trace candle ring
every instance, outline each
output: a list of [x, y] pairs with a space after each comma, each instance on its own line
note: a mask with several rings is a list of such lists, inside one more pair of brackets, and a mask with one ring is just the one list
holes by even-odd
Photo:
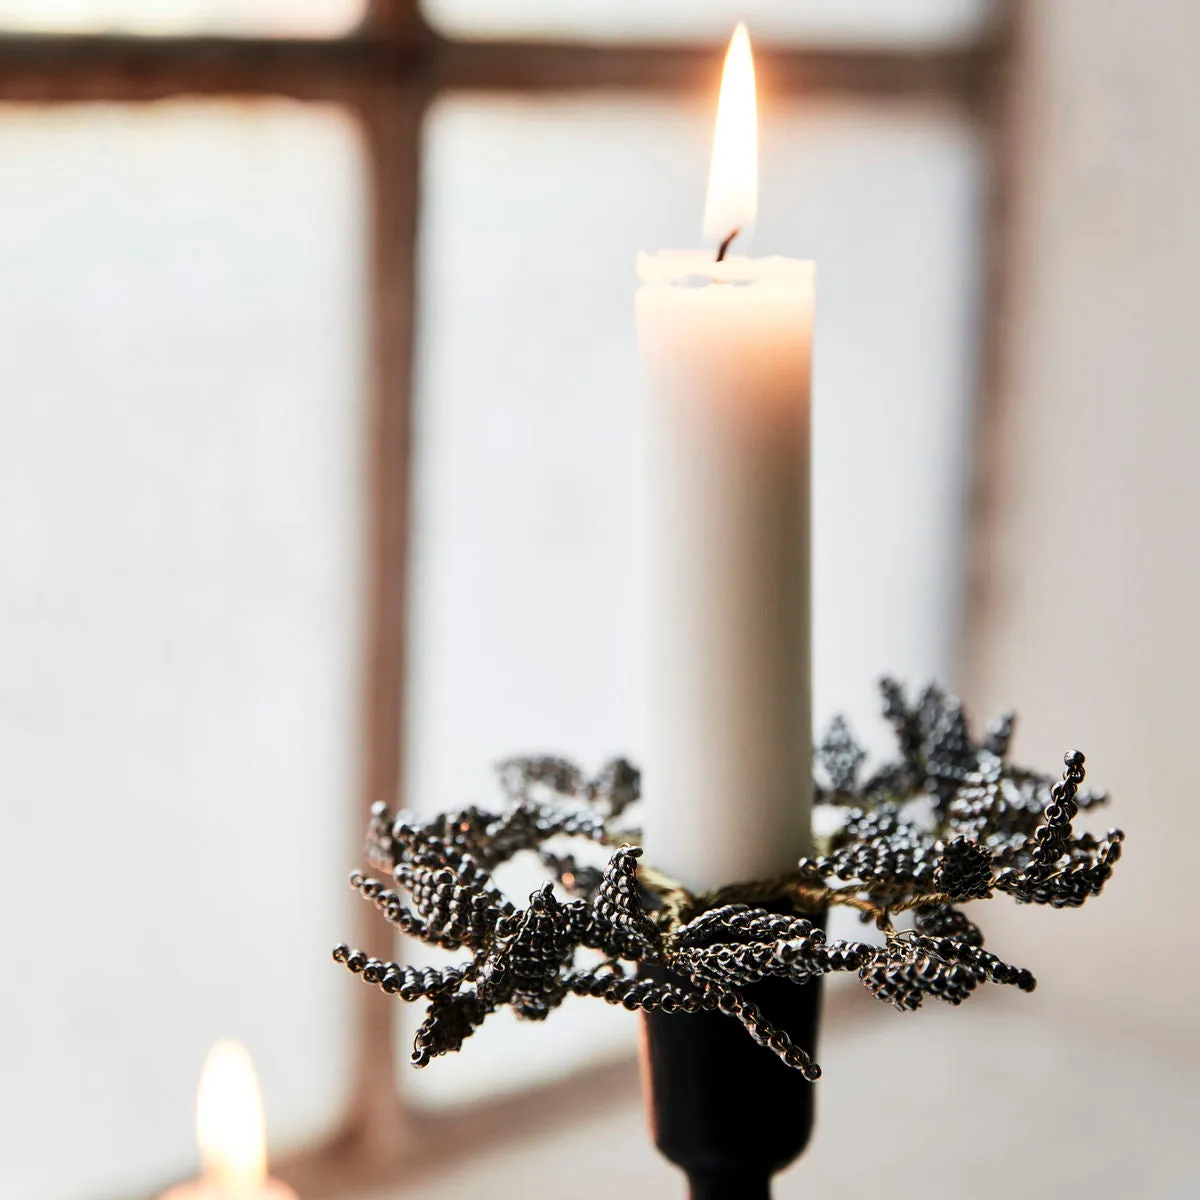
[[[769, 981], [802, 986], [833, 972], [855, 972], [871, 994], [901, 1010], [916, 1010], [927, 995], [957, 1006], [986, 981], [1033, 991], [1035, 977], [984, 949], [982, 932], [959, 906], [1004, 892], [1020, 902], [1074, 908], [1100, 893], [1120, 855], [1124, 835], [1114, 828], [1101, 837], [1072, 830], [1077, 813], [1104, 803], [1107, 795], [1084, 787], [1084, 755], [1071, 750], [1059, 779], [1008, 762], [1014, 723], [1011, 712], [992, 720], [979, 741], [972, 740], [961, 702], [932, 684], [911, 702], [895, 681], [882, 681], [884, 715], [896, 732], [899, 756], [864, 775], [865, 752], [840, 717], [815, 748], [815, 803], [841, 816], [837, 829], [788, 875], [694, 895], [645, 863], [627, 812], [640, 798], [640, 772], [624, 759], [615, 759], [593, 777], [559, 756], [515, 758], [499, 765], [499, 779], [508, 803], [498, 812], [471, 807], [426, 818], [374, 806], [367, 835], [367, 860], [392, 883], [355, 872], [350, 884], [402, 932], [436, 947], [470, 952], [468, 960], [439, 970], [382, 961], [342, 945], [334, 949], [334, 959], [386, 993], [429, 1002], [411, 1057], [417, 1067], [460, 1047], [491, 1013], [506, 1005], [526, 1019], [542, 1020], [570, 994], [593, 996], [634, 1011], [724, 1014], [809, 1081], [821, 1073], [811, 1056], [747, 997], [744, 990]], [[519, 908], [496, 886], [495, 870], [524, 852], [536, 854], [551, 878]], [[882, 942], [826, 938], [824, 912], [836, 905], [851, 907], [883, 933]], [[576, 951], [585, 947], [604, 956], [600, 966], [576, 967]], [[591, 857], [563, 851], [564, 838], [591, 846]], [[892, 918], [911, 913], [911, 925], [897, 929]]]

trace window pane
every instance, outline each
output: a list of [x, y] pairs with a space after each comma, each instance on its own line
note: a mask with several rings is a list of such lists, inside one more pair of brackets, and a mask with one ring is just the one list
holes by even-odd
[[[511, 753], [553, 749], [595, 765], [610, 754], [642, 751], [641, 666], [645, 658], [638, 493], [643, 435], [633, 323], [635, 251], [698, 243], [712, 118], [685, 106], [605, 100], [451, 99], [437, 104], [428, 122], [420, 273], [421, 299], [409, 797], [428, 808], [495, 800], [490, 764]], [[877, 730], [874, 679], [886, 670], [917, 681], [952, 674], [962, 580], [964, 460], [973, 381], [982, 159], [974, 134], [957, 116], [931, 108], [810, 107], [796, 104], [764, 119], [757, 250], [817, 258], [815, 533], [816, 709], [821, 721], [838, 709]], [[403, 1079], [419, 1098], [440, 1103], [509, 1086], [632, 1045], [636, 1024], [627, 1014], [578, 999], [542, 1027], [488, 1022], [462, 1053]], [[535, 869], [515, 891], [523, 897], [541, 877]]]
[[738, 20], [746, 19], [755, 38], [823, 44], [874, 44], [925, 45], [960, 42], [980, 33], [992, 11], [992, 0], [828, 0], [811, 0], [789, 3], [784, 0], [675, 0], [590, 0], [585, 4], [574, 0], [422, 0], [429, 20], [449, 34], [463, 37], [516, 36], [638, 40], [655, 38], [679, 41], [700, 41], [727, 37]]
[[259, 1065], [272, 1140], [288, 1145], [327, 1128], [340, 1108], [350, 996], [327, 951], [349, 928], [344, 870], [353, 862], [359, 639], [359, 438], [362, 421], [363, 172], [356, 126], [341, 110], [285, 104], [176, 103], [151, 106], [0, 107], [0, 362], [4, 362], [0, 429], [0, 793], [7, 833], [0, 841], [0, 892], [11, 970], [0, 996], [1, 1195], [43, 1200], [140, 1193], [195, 1164], [192, 1108], [205, 1048], [222, 1035], [244, 1039]]
[[329, 37], [350, 33], [365, 15], [366, 0], [161, 0], [0, 0], [0, 29], [24, 32], [159, 35], [211, 34], [307, 37]]

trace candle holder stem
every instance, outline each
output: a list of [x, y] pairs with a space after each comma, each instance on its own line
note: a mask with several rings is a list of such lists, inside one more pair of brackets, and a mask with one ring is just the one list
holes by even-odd
[[689, 1176], [690, 1200], [771, 1200], [771, 1185], [770, 1176], [752, 1177], [743, 1175], [731, 1176]]
[[[693, 1200], [770, 1200], [770, 1178], [798, 1158], [808, 1144], [814, 1122], [815, 1085], [784, 1064], [772, 1051], [755, 1043], [736, 1019], [718, 1012], [668, 1013], [659, 1011], [643, 1013], [643, 1074], [653, 1135], [659, 1151], [687, 1174]], [[815, 1051], [821, 999], [820, 979], [801, 986], [775, 978], [745, 987], [745, 997], [810, 1055]], [[673, 976], [661, 967], [643, 964], [640, 975], [659, 982], [674, 982]]]

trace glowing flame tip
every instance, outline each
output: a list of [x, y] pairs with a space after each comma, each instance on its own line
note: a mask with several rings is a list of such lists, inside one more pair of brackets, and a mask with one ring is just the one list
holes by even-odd
[[754, 225], [757, 207], [757, 113], [754, 62], [748, 33], [744, 21], [735, 30], [726, 53], [717, 113], [704, 222], [705, 238], [720, 244], [735, 230], [745, 233]]

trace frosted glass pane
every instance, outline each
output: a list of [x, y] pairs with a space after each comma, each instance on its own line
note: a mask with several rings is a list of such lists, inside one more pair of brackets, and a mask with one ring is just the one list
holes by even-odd
[[367, 0], [0, 0], [0, 29], [25, 32], [103, 34], [171, 35], [208, 34], [308, 37], [329, 37], [349, 33], [363, 20]]
[[[452, 99], [434, 107], [428, 125], [420, 275], [422, 306], [417, 412], [409, 797], [426, 808], [495, 799], [489, 765], [510, 753], [555, 749], [594, 765], [613, 753], [639, 755], [643, 745], [642, 666], [646, 656], [639, 502], [643, 437], [633, 325], [634, 255], [638, 249], [697, 244], [712, 116], [684, 106], [589, 100]], [[982, 154], [972, 130], [942, 110], [797, 106], [774, 110], [763, 124], [758, 250], [816, 257], [819, 265], [815, 379], [815, 696], [818, 718], [844, 709], [864, 723], [875, 711], [874, 679], [886, 669], [915, 680], [951, 676], [961, 596], [965, 448], [975, 357]], [[635, 1021], [578, 1000], [542, 1027], [486, 1026], [459, 1055], [403, 1079], [424, 1101], [443, 1102], [508, 1086], [632, 1044]], [[516, 891], [523, 897], [539, 877], [535, 869]]]
[[805, 0], [706, 0], [701, 5], [692, 0], [588, 0], [587, 4], [574, 0], [422, 0], [429, 19], [446, 32], [460, 37], [501, 36], [556, 37], [591, 39], [700, 41], [727, 37], [738, 20], [748, 20], [753, 37], [815, 44], [926, 45], [959, 42], [980, 34], [993, 10], [992, 0]]
[[0, 901], [8, 966], [0, 998], [1, 1195], [36, 1200], [139, 1194], [195, 1165], [192, 1107], [203, 1052], [221, 1035], [244, 1039], [257, 1061], [274, 1145], [294, 1144], [328, 1128], [342, 1105], [350, 997], [327, 952], [349, 927], [344, 873], [357, 851], [351, 816], [356, 788], [363, 291], [362, 166], [356, 126], [341, 110], [285, 104], [177, 103], [147, 107], [0, 108], [0, 563], [0, 806]]

